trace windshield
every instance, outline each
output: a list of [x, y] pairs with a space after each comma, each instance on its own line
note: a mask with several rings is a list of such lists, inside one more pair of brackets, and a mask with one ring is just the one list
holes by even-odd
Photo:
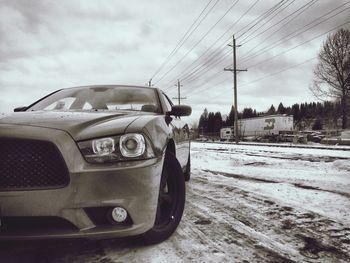
[[143, 111], [160, 113], [160, 109], [157, 95], [155, 89], [144, 88], [140, 87], [126, 87], [120, 86], [108, 87], [101, 86], [97, 87], [91, 87], [73, 88], [61, 90], [51, 95], [32, 106], [27, 110], [67, 111], [88, 110], [102, 110], [106, 111], [123, 110]]

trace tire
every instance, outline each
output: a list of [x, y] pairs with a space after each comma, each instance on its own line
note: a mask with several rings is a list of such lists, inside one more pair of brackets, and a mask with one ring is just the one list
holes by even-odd
[[161, 180], [155, 224], [152, 229], [141, 235], [139, 239], [143, 244], [148, 245], [159, 243], [170, 237], [176, 229], [180, 222], [183, 213], [185, 202], [185, 185], [184, 176], [180, 165], [174, 154], [168, 151], [166, 151]]
[[190, 154], [189, 152], [188, 161], [189, 162], [187, 162], [184, 174], [184, 178], [186, 182], [190, 181], [191, 173], [191, 159]]

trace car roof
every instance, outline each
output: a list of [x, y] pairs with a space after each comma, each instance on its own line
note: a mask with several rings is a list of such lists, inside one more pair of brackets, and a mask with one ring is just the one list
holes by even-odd
[[100, 87], [109, 88], [129, 87], [136, 88], [141, 88], [154, 89], [158, 89], [155, 87], [151, 86], [147, 86], [129, 85], [122, 85], [118, 84], [116, 85], [112, 84], [109, 84], [105, 85], [102, 84], [98, 85], [90, 85], [78, 86], [66, 88], [63, 89], [70, 89], [87, 88], [96, 88]]

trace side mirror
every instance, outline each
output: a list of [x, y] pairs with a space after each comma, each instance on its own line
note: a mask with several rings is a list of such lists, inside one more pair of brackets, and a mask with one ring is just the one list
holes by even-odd
[[14, 109], [14, 112], [20, 112], [24, 111], [29, 107], [25, 106], [21, 106], [23, 107], [18, 107]]
[[183, 116], [187, 116], [191, 115], [192, 111], [192, 110], [190, 106], [182, 105], [173, 105], [171, 110], [170, 115], [173, 115], [178, 117]]

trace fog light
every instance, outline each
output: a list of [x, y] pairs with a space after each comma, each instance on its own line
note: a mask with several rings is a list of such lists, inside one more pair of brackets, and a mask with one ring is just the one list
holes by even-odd
[[114, 209], [113, 207], [112, 214], [112, 219], [116, 222], [120, 223], [125, 221], [127, 218], [127, 212], [124, 208], [120, 207], [115, 207]]

